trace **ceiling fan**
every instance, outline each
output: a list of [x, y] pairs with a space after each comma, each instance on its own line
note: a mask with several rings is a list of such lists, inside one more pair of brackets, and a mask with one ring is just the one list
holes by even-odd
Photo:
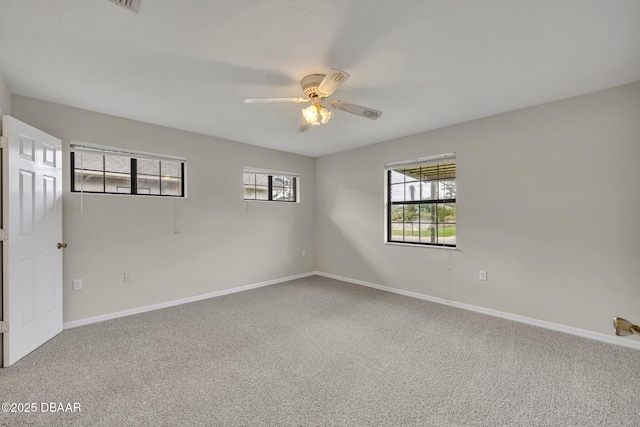
[[344, 71], [336, 69], [331, 69], [328, 74], [314, 74], [308, 75], [301, 80], [301, 86], [306, 97], [278, 98], [248, 98], [243, 101], [246, 103], [259, 103], [290, 102], [297, 103], [310, 102], [312, 103], [309, 107], [302, 109], [302, 121], [298, 131], [303, 132], [309, 131], [312, 126], [328, 123], [334, 113], [326, 108], [325, 101], [331, 108], [344, 111], [374, 120], [378, 119], [382, 115], [381, 111], [370, 108], [335, 100], [330, 102], [326, 100], [350, 75]]

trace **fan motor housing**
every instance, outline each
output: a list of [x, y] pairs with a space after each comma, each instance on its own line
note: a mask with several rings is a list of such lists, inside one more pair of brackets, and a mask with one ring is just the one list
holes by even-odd
[[312, 74], [305, 77], [301, 80], [301, 84], [303, 91], [308, 98], [316, 98], [321, 96], [318, 91], [318, 87], [323, 80], [325, 76], [324, 74]]

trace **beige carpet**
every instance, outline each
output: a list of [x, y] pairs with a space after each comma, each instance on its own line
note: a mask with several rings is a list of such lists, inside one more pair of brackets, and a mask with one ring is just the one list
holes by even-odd
[[[0, 426], [505, 426], [640, 426], [640, 351], [607, 344], [320, 277], [311, 277], [171, 308], [67, 330], [10, 368], [0, 369], [0, 402], [37, 403], [38, 413], [0, 413]], [[40, 413], [41, 402], [80, 403], [81, 413]]]

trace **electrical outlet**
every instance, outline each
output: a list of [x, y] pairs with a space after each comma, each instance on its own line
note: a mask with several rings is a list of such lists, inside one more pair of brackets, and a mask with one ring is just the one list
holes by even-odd
[[487, 271], [485, 271], [481, 270], [480, 272], [479, 270], [479, 280], [484, 281], [488, 280], [487, 279]]
[[128, 283], [133, 281], [132, 276], [132, 274], [130, 273], [125, 272], [124, 275], [124, 282], [127, 283]]
[[83, 284], [82, 279], [74, 279], [73, 282], [73, 289], [75, 290], [79, 290], [83, 289]]
[[302, 256], [305, 257], [306, 257], [307, 253], [306, 249], [305, 249], [303, 250], [302, 251]]

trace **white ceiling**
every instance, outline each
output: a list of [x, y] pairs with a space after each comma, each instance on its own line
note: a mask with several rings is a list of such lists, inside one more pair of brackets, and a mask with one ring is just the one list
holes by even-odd
[[[395, 2], [379, 0], [143, 0], [139, 15], [104, 0], [0, 0], [0, 72], [12, 93], [132, 119], [311, 156], [320, 156], [453, 124], [629, 83], [640, 80], [640, 0], [400, 0]], [[304, 104], [244, 104], [246, 97], [301, 97], [300, 79], [310, 73], [325, 73], [329, 68], [343, 69], [352, 76], [330, 97], [384, 111], [376, 122], [337, 110], [330, 124], [314, 127], [308, 134], [296, 133]]]

